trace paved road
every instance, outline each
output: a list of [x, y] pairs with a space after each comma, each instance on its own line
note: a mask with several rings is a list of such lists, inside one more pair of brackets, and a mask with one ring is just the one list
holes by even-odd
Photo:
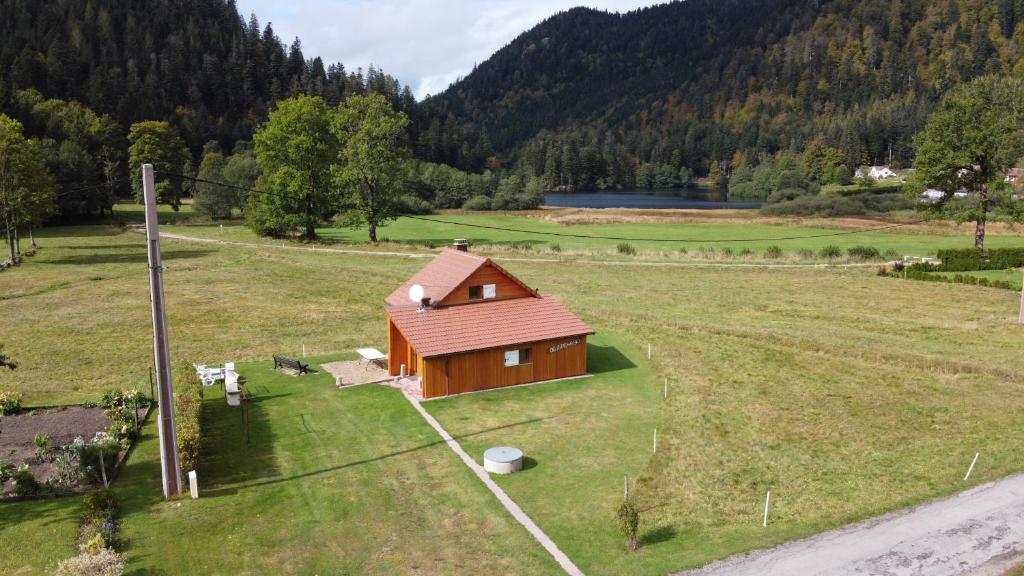
[[681, 572], [678, 576], [800, 576], [827, 575], [832, 576], [865, 575], [904, 576], [1000, 575], [1007, 569], [1024, 561], [1024, 475], [1017, 475], [977, 487], [954, 496], [769, 549], [727, 559], [693, 571]]

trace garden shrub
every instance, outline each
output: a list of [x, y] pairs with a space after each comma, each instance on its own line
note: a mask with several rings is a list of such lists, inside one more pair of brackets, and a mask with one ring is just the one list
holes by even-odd
[[549, 244], [549, 250], [553, 252], [561, 252], [561, 248], [560, 244], [556, 243], [553, 243]]
[[143, 393], [137, 390], [108, 390], [101, 398], [100, 404], [104, 409], [104, 413], [113, 421], [109, 432], [118, 439], [126, 438], [132, 441], [138, 435], [135, 427], [135, 408], [144, 409], [150, 405], [151, 399]]
[[626, 550], [631, 552], [636, 550], [638, 546], [638, 541], [637, 536], [639, 524], [639, 512], [632, 498], [625, 499], [620, 506], [617, 512], [617, 517], [619, 528], [622, 533], [626, 538]]
[[0, 461], [0, 483], [5, 482], [13, 477], [17, 469], [13, 464], [4, 461]]
[[733, 249], [730, 247], [726, 247], [722, 249], [722, 254], [727, 257], [731, 257], [735, 254], [734, 253]]
[[851, 247], [847, 251], [848, 255], [852, 258], [863, 260], [870, 260], [879, 258], [881, 255], [877, 248], [870, 246], [863, 246], [859, 245]]
[[837, 258], [841, 256], [842, 252], [840, 248], [833, 245], [829, 245], [824, 247], [819, 250], [819, 256], [822, 258]]
[[628, 243], [623, 242], [617, 245], [617, 250], [618, 254], [631, 255], [629, 256], [636, 255], [637, 251], [636, 251], [635, 247]]
[[13, 476], [13, 480], [15, 485], [15, 495], [20, 496], [36, 496], [40, 491], [41, 486], [27, 466], [28, 465], [24, 465], [16, 470]]
[[809, 259], [814, 258], [815, 254], [814, 251], [806, 248], [802, 248], [797, 251], [798, 256], [802, 259]]
[[49, 442], [50, 436], [49, 434], [36, 434], [33, 439], [33, 443], [35, 447], [37, 458], [41, 461], [47, 460], [50, 454]]
[[21, 396], [19, 393], [11, 392], [0, 392], [0, 416], [4, 416], [13, 415], [20, 411], [21, 407]]
[[115, 518], [119, 515], [121, 507], [119, 499], [115, 493], [108, 489], [101, 489], [86, 495], [83, 500], [83, 506], [85, 510], [85, 517], [88, 519], [111, 519]]
[[742, 257], [751, 255], [754, 252], [750, 249], [748, 248], [744, 248], [737, 254]]
[[766, 258], [772, 259], [776, 259], [782, 257], [783, 253], [782, 248], [776, 245], [771, 245], [766, 248], [764, 254]]
[[201, 430], [201, 414], [203, 387], [194, 369], [186, 363], [176, 372], [175, 385], [175, 417], [180, 465], [183, 473], [196, 469], [198, 462], [202, 437]]
[[124, 573], [125, 563], [124, 558], [117, 552], [105, 547], [96, 554], [82, 553], [77, 556], [62, 561], [53, 572], [53, 576], [120, 576]]
[[57, 485], [63, 488], [70, 488], [81, 484], [86, 477], [86, 473], [81, 464], [81, 453], [72, 446], [70, 446], [60, 448], [54, 459], [54, 472], [51, 478], [54, 479]]

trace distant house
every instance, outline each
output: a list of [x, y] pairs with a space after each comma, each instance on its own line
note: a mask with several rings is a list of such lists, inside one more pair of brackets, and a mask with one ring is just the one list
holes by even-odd
[[554, 298], [539, 293], [487, 258], [468, 252], [468, 244], [458, 240], [454, 247], [445, 250], [385, 299], [388, 324], [388, 371], [391, 376], [407, 375], [419, 378], [423, 399], [539, 381], [583, 375], [587, 369], [587, 337], [595, 332]]
[[888, 166], [878, 166], [862, 167], [857, 170], [856, 176], [862, 178], [867, 177], [878, 180], [894, 178], [898, 177], [898, 174]]
[[918, 197], [922, 202], [934, 203], [937, 202], [945, 197], [946, 193], [942, 191], [935, 189], [930, 188], [923, 191]]
[[1022, 180], [1022, 176], [1024, 176], [1024, 169], [1018, 168], [1012, 168], [1006, 172], [1004, 182], [1011, 184], [1016, 184], [1024, 182], [1024, 180]]

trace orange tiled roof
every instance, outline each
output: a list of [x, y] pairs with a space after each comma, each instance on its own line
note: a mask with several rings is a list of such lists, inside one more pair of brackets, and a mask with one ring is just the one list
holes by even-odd
[[409, 289], [417, 283], [424, 288], [424, 296], [430, 299], [432, 303], [437, 304], [450, 294], [478, 269], [487, 264], [493, 266], [533, 294], [534, 291], [488, 258], [464, 251], [449, 248], [444, 250], [428, 264], [387, 297], [384, 302], [390, 307], [415, 305], [409, 298]]
[[545, 340], [593, 334], [593, 330], [552, 297], [540, 296], [477, 303], [418, 311], [415, 307], [392, 308], [388, 312], [393, 322], [421, 357], [428, 357], [522, 344]]
[[424, 295], [435, 303], [439, 302], [488, 261], [487, 258], [467, 252], [451, 249], [445, 249], [426, 266], [418, 272], [387, 297], [385, 301], [388, 306], [406, 306], [414, 304], [409, 298], [409, 289], [415, 284], [421, 285], [424, 289]]

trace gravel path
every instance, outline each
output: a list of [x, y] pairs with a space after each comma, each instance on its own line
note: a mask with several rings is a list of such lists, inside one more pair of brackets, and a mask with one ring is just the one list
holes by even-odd
[[716, 562], [698, 570], [682, 572], [676, 576], [761, 576], [818, 575], [841, 576], [853, 575], [918, 576], [1001, 575], [1009, 568], [1024, 561], [1024, 475], [1017, 475], [979, 486], [953, 496], [769, 549]]

